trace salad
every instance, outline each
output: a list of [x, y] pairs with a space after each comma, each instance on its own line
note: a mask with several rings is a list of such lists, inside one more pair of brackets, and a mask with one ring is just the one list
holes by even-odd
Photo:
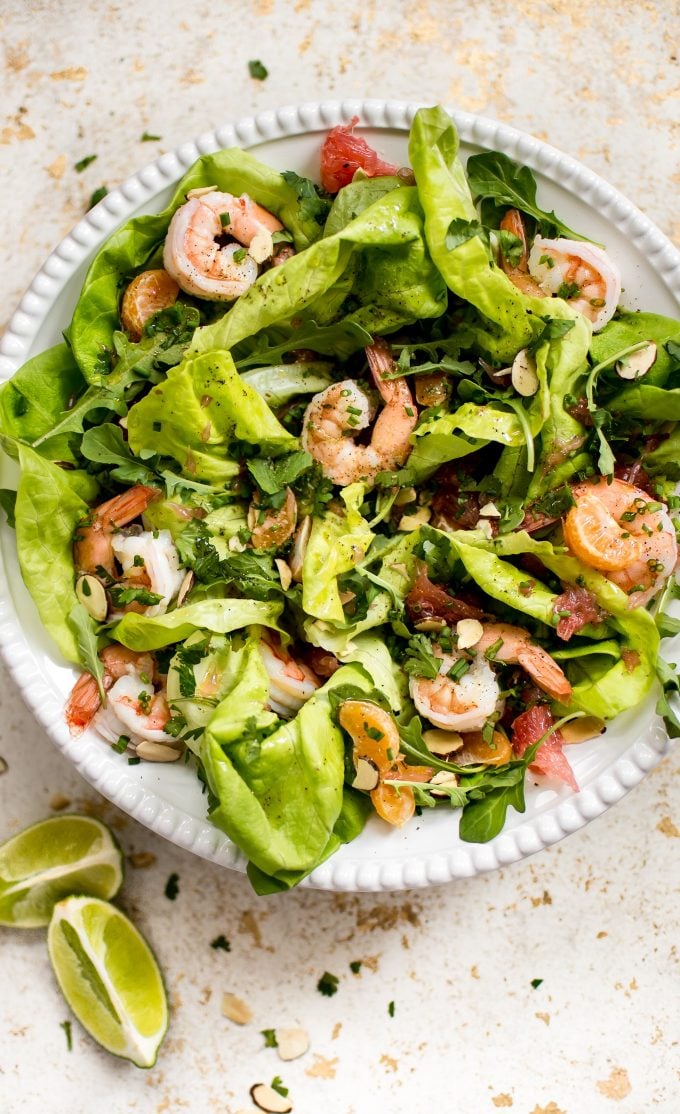
[[659, 638], [680, 628], [663, 610], [675, 584], [680, 434], [680, 321], [620, 308], [621, 274], [607, 251], [541, 208], [532, 171], [493, 151], [459, 161], [456, 127], [441, 107], [418, 110], [409, 136], [409, 167], [388, 165], [353, 131], [357, 121], [331, 130], [320, 149], [320, 183], [270, 168], [239, 148], [203, 156], [186, 172], [164, 212], [132, 218], [108, 239], [90, 266], [64, 342], [30, 360], [0, 392], [1, 445], [21, 466], [18, 491], [1, 494], [16, 536], [21, 571], [44, 625], [64, 658], [82, 668], [64, 712], [74, 734], [90, 726], [129, 763], [189, 761], [204, 785], [208, 816], [246, 853], [252, 885], [261, 894], [291, 887], [360, 831], [372, 813], [396, 828], [430, 807], [457, 809], [461, 839], [483, 843], [502, 830], [509, 806], [523, 812], [526, 775], [577, 789], [568, 747], [599, 736], [614, 717], [639, 705], [655, 685], [670, 733], [680, 733], [668, 696], [678, 682], [659, 654]]

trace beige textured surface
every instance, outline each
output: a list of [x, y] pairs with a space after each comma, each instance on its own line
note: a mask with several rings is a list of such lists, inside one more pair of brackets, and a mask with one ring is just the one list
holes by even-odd
[[[280, 1074], [299, 1114], [444, 1111], [465, 1114], [510, 1109], [521, 1114], [676, 1114], [680, 1089], [677, 944], [680, 832], [677, 749], [640, 787], [597, 822], [532, 860], [479, 879], [412, 895], [354, 897], [302, 892], [263, 901], [253, 897], [245, 881], [171, 847], [101, 801], [52, 748], [3, 672], [0, 691], [0, 754], [10, 766], [0, 778], [0, 839], [65, 804], [94, 810], [115, 826], [130, 861], [121, 901], [157, 950], [172, 1002], [172, 1026], [156, 1068], [145, 1074], [100, 1052], [74, 1023], [71, 1053], [59, 1024], [69, 1016], [50, 975], [42, 932], [0, 932], [0, 1108], [5, 1112], [225, 1112], [250, 1109], [249, 1086]], [[495, 2], [374, 3], [262, 0], [251, 2], [34, 3], [6, 0], [0, 7], [1, 78], [0, 185], [5, 243], [0, 322], [5, 321], [46, 253], [76, 221], [94, 187], [117, 182], [156, 154], [228, 119], [307, 98], [375, 95], [446, 102], [508, 121], [575, 155], [611, 180], [678, 242], [680, 68], [676, 45], [680, 11], [676, 3]], [[311, 1034], [310, 1052], [285, 1065], [264, 1043], [259, 1030], [299, 1025]], [[240, 1027], [222, 1015], [223, 994], [235, 994], [252, 1010], [253, 1020]], [[322, 998], [315, 985], [325, 970], [340, 976], [338, 994]], [[270, 72], [265, 83], [248, 77], [247, 61], [260, 57]], [[164, 897], [164, 886], [173, 871], [180, 879], [175, 903]], [[73, 164], [90, 153], [99, 157], [80, 175]], [[220, 933], [231, 943], [229, 952], [209, 947]], [[141, 144], [144, 130], [163, 138]], [[348, 967], [356, 959], [364, 962], [357, 976]]]

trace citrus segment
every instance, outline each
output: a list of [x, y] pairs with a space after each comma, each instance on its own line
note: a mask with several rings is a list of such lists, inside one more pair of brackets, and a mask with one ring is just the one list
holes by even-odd
[[601, 499], [593, 494], [586, 494], [579, 498], [578, 504], [569, 510], [564, 523], [564, 538], [572, 552], [586, 564], [603, 572], [620, 570], [630, 564], [638, 555], [638, 542], [617, 521], [604, 505]]
[[87, 893], [108, 899], [117, 893], [123, 878], [122, 854], [110, 830], [98, 820], [86, 816], [67, 814], [42, 821], [22, 831], [0, 846], [0, 924], [18, 927], [35, 927], [47, 925], [56, 902], [71, 893]]
[[107, 1050], [142, 1067], [153, 1067], [168, 1023], [168, 1007], [163, 981], [154, 956], [146, 941], [124, 914], [106, 901], [86, 896], [71, 896], [55, 905], [48, 931], [48, 949], [51, 962], [61, 989], [73, 1013], [91, 1036]]

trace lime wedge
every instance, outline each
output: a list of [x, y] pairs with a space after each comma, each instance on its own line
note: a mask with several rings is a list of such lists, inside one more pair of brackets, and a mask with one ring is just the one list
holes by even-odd
[[18, 927], [35, 927], [48, 925], [55, 902], [70, 894], [86, 893], [109, 899], [117, 893], [123, 880], [122, 854], [110, 830], [97, 819], [75, 814], [67, 814], [47, 819], [29, 827], [0, 846], [0, 924]]
[[124, 914], [106, 901], [86, 896], [71, 896], [55, 905], [47, 936], [49, 956], [61, 989], [72, 1011], [86, 1030], [105, 1049], [142, 1067], [153, 1067], [168, 1023], [168, 1007], [163, 981], [154, 956], [145, 940]]

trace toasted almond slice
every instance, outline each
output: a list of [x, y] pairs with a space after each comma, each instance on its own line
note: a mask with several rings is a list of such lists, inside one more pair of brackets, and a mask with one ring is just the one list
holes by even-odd
[[605, 721], [598, 717], [586, 715], [570, 721], [560, 728], [560, 733], [565, 744], [578, 744], [603, 734], [606, 730]]
[[308, 1033], [303, 1028], [292, 1028], [288, 1029], [276, 1029], [277, 1052], [280, 1059], [284, 1061], [291, 1061], [305, 1054], [308, 1050], [310, 1046], [310, 1041]]
[[292, 572], [288, 564], [283, 560], [279, 558], [275, 558], [275, 564], [279, 573], [281, 584], [284, 591], [287, 591], [292, 582]]
[[245, 1001], [231, 993], [224, 993], [222, 999], [222, 1004], [221, 1008], [223, 1016], [240, 1025], [244, 1025], [250, 1022], [253, 1017], [252, 1011]]
[[535, 361], [526, 348], [518, 352], [512, 364], [511, 381], [513, 386], [518, 393], [524, 397], [531, 397], [537, 392], [539, 385]]
[[292, 1109], [292, 1103], [288, 1097], [281, 1095], [268, 1085], [263, 1083], [257, 1083], [251, 1087], [250, 1092], [251, 1097], [256, 1106], [270, 1114], [288, 1114]]
[[293, 578], [296, 582], [300, 582], [302, 578], [302, 570], [304, 557], [311, 532], [312, 523], [312, 519], [310, 515], [306, 515], [301, 520], [296, 530], [289, 562]]
[[180, 586], [177, 597], [177, 607], [181, 607], [192, 587], [194, 582], [194, 572], [190, 568], [186, 573]]
[[157, 762], [175, 762], [181, 755], [181, 750], [172, 747], [168, 745], [158, 743], [148, 740], [144, 740], [136, 745], [135, 753], [138, 757], [146, 761]]
[[428, 618], [414, 624], [415, 629], [420, 632], [439, 631], [443, 630], [447, 625], [444, 619]]
[[[458, 786], [458, 779], [456, 775], [449, 771], [442, 770], [437, 772], [430, 780], [429, 785], [454, 786]], [[447, 793], [438, 792], [436, 789], [431, 791], [433, 796], [447, 797]]]
[[377, 766], [370, 758], [358, 757], [356, 764], [356, 775], [352, 785], [354, 788], [365, 791], [370, 791], [376, 788], [379, 782], [379, 771]]
[[479, 641], [483, 634], [483, 627], [480, 621], [476, 619], [464, 619], [457, 622], [456, 626], [457, 642], [458, 649], [467, 649], [475, 646]]
[[193, 198], [198, 198], [218, 191], [217, 185], [208, 185], [208, 186], [191, 189], [186, 193], [186, 198], [189, 200]]
[[490, 541], [493, 537], [493, 531], [490, 519], [482, 517], [478, 521], [476, 529]]
[[416, 487], [404, 487], [399, 490], [395, 498], [394, 503], [395, 506], [402, 506], [415, 501], [417, 498], [418, 493]]
[[428, 748], [433, 754], [444, 756], [461, 749], [464, 745], [463, 737], [457, 731], [447, 731], [433, 728], [423, 732], [423, 740]]
[[240, 553], [245, 551], [246, 545], [241, 541], [237, 535], [233, 535], [228, 541], [227, 546], [230, 552]]
[[417, 509], [414, 513], [402, 516], [398, 527], [399, 531], [406, 532], [411, 532], [430, 521], [431, 511], [430, 507], [424, 506]]
[[75, 590], [78, 599], [90, 616], [97, 621], [101, 622], [105, 620], [108, 612], [108, 603], [104, 587], [97, 577], [88, 574], [79, 577], [76, 583]]
[[501, 517], [501, 512], [493, 502], [489, 502], [480, 508], [480, 515], [486, 517]]
[[248, 254], [254, 259], [256, 263], [261, 264], [272, 257], [274, 249], [272, 233], [265, 229], [256, 233], [248, 247]]
[[646, 346], [618, 361], [615, 366], [617, 374], [624, 380], [633, 380], [643, 377], [651, 368], [656, 360], [657, 354], [657, 345], [650, 340]]

